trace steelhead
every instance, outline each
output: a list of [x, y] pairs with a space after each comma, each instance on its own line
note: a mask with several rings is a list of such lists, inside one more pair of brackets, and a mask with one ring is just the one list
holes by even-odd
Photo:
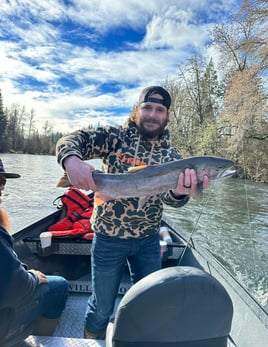
[[185, 171], [186, 168], [194, 169], [197, 174], [199, 188], [202, 187], [203, 178], [205, 175], [209, 177], [209, 180], [213, 180], [228, 177], [234, 174], [236, 172], [231, 168], [235, 165], [232, 161], [224, 158], [211, 156], [196, 156], [157, 165], [148, 166], [137, 171], [133, 172], [112, 174], [95, 171], [92, 174], [96, 186], [98, 191], [110, 199], [116, 199], [134, 197], [138, 197], [144, 199], [149, 196], [156, 195], [160, 193], [167, 192], [168, 190], [176, 188], [179, 174]]

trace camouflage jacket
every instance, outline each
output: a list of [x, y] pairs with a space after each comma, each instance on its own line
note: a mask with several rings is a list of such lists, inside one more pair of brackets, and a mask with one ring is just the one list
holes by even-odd
[[[134, 122], [130, 122], [126, 128], [106, 127], [100, 127], [93, 131], [77, 131], [60, 139], [57, 144], [56, 153], [58, 162], [63, 166], [63, 162], [65, 158], [71, 155], [75, 155], [84, 160], [94, 159], [98, 158], [102, 160], [104, 171], [110, 173], [122, 173], [127, 171], [129, 167], [140, 165], [152, 165], [180, 159], [181, 155], [175, 148], [170, 146], [169, 141], [169, 134], [167, 129], [158, 141], [151, 142], [141, 138]], [[180, 199], [175, 199], [169, 191], [155, 196], [150, 196], [142, 208], [137, 211], [138, 203], [138, 198], [133, 198], [113, 200], [108, 201], [99, 207], [95, 205], [91, 221], [92, 228], [95, 232], [114, 237], [123, 238], [141, 238], [149, 236], [159, 231], [163, 208], [163, 203], [175, 207], [182, 207], [189, 199], [187, 196]]]

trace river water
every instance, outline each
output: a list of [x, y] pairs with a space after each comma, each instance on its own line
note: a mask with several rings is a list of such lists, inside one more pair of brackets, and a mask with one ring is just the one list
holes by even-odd
[[[268, 310], [268, 185], [230, 178], [225, 180], [219, 180], [204, 192], [203, 204], [193, 198], [184, 208], [177, 209], [166, 207], [166, 211], [178, 224], [180, 228], [189, 232], [189, 236], [193, 232], [193, 239], [216, 255], [219, 260], [244, 284], [264, 307]], [[0, 154], [7, 171], [22, 174], [20, 179], [9, 179], [2, 195], [2, 205], [9, 212], [13, 233], [55, 211], [54, 199], [63, 194], [64, 190], [55, 186], [63, 171], [56, 162], [56, 158], [52, 156], [17, 154]], [[96, 168], [100, 168], [99, 161], [92, 161]]]

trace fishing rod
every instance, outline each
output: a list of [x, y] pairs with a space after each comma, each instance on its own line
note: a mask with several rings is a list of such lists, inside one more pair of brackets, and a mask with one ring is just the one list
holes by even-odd
[[[211, 195], [211, 193], [212, 189], [211, 190], [210, 188], [209, 193], [205, 199], [203, 199], [199, 215], [198, 216], [192, 230], [183, 250], [180, 256], [180, 258], [178, 262], [178, 265], [180, 265], [183, 258], [189, 246], [190, 242], [193, 244], [193, 236], [195, 233], [197, 229], [197, 226], [202, 215], [205, 207], [206, 207], [209, 200], [209, 198]], [[211, 189], [212, 188], [215, 186], [216, 182], [217, 181], [212, 181], [211, 185]]]

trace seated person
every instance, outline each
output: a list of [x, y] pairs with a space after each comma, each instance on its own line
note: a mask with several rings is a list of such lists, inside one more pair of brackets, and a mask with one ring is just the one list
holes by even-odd
[[[38, 335], [52, 335], [57, 325], [58, 321], [65, 306], [68, 294], [68, 286], [67, 282], [63, 277], [57, 276], [48, 276], [37, 270], [28, 270], [26, 265], [19, 260], [13, 249], [12, 239], [8, 216], [5, 210], [0, 205], [0, 271], [1, 275], [0, 286], [0, 346], [6, 347], [18, 345], [27, 337], [31, 334]], [[17, 174], [10, 174], [5, 172], [2, 162], [0, 158], [0, 195], [5, 186], [6, 178], [14, 178], [19, 176], [11, 176]]]

